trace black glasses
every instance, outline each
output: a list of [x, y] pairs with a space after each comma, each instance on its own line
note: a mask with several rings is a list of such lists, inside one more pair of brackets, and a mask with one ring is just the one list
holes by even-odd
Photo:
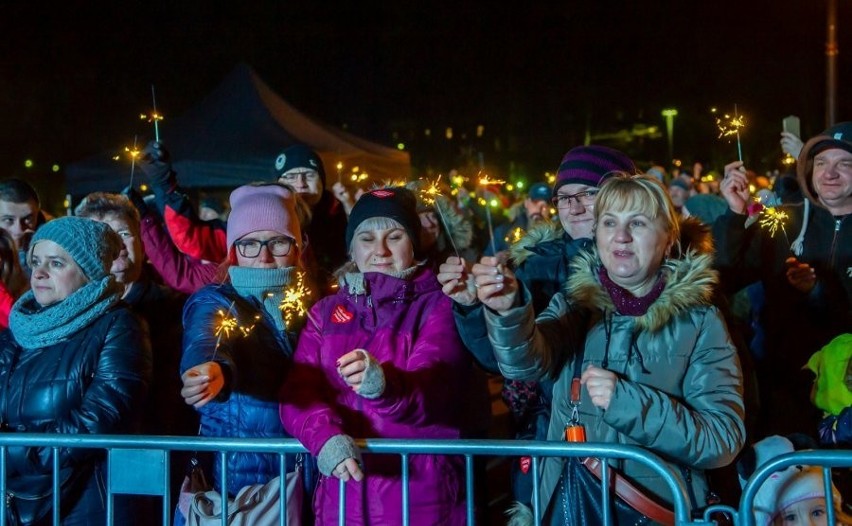
[[263, 247], [266, 247], [272, 256], [280, 257], [288, 255], [294, 242], [294, 239], [284, 236], [280, 236], [263, 241], [252, 239], [245, 239], [234, 242], [241, 256], [251, 258], [258, 257]]
[[592, 189], [569, 195], [559, 194], [552, 198], [552, 203], [558, 208], [570, 208], [572, 201], [578, 203], [584, 207], [594, 205], [595, 197], [599, 190], [597, 189]]

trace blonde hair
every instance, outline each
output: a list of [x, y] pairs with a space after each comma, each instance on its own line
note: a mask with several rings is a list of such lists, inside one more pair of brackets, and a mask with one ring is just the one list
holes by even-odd
[[617, 172], [602, 181], [600, 190], [595, 199], [594, 215], [595, 225], [599, 221], [602, 214], [612, 211], [630, 210], [639, 212], [653, 220], [661, 218], [665, 230], [668, 234], [672, 243], [677, 243], [680, 237], [680, 226], [678, 215], [667, 190], [656, 177], [644, 173], [636, 174], [629, 174], [622, 172]]

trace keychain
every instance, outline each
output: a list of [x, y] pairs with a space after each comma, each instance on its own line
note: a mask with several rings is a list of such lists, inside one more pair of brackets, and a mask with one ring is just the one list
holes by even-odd
[[571, 390], [571, 397], [570, 404], [572, 408], [570, 421], [566, 424], [564, 434], [564, 439], [569, 442], [586, 442], [585, 429], [579, 420], [579, 413], [578, 409], [580, 401], [580, 379], [575, 377], [572, 381]]

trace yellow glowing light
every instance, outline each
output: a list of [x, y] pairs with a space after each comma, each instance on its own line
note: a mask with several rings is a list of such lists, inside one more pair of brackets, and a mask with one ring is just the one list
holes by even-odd
[[423, 203], [427, 205], [433, 205], [440, 194], [439, 182], [442, 176], [440, 174], [435, 181], [431, 182], [421, 179], [421, 180], [427, 183], [419, 192], [419, 196]]
[[505, 180], [490, 179], [488, 175], [480, 177], [478, 182], [480, 186], [497, 186], [505, 184]]
[[496, 198], [492, 198], [489, 204], [492, 207], [498, 207], [500, 203]]
[[739, 130], [745, 126], [744, 117], [741, 115], [736, 115], [732, 116], [726, 113], [722, 118], [716, 117], [716, 124], [720, 131], [719, 138], [735, 135], [739, 133]]
[[760, 226], [769, 230], [770, 236], [773, 238], [779, 227], [786, 236], [786, 232], [784, 228], [784, 222], [788, 217], [786, 212], [778, 210], [773, 207], [765, 207], [761, 212], [761, 217], [759, 221]]
[[31, 168], [34, 166], [34, 162], [30, 159], [26, 159], [24, 162], [24, 166], [27, 168]]
[[518, 242], [524, 236], [525, 232], [521, 227], [517, 227], [512, 230], [506, 238], [505, 241], [511, 244]]
[[238, 329], [239, 325], [238, 320], [233, 316], [229, 315], [229, 313], [221, 309], [220, 308], [217, 312], [219, 319], [214, 331], [214, 335], [220, 338], [224, 337], [226, 339], [230, 337], [232, 332]]
[[307, 313], [307, 307], [304, 300], [309, 296], [311, 292], [309, 288], [305, 286], [304, 279], [304, 272], [297, 272], [295, 283], [284, 289], [284, 296], [280, 303], [279, 308], [281, 310], [284, 321], [289, 326], [296, 317], [304, 317]]
[[52, 172], [57, 173], [55, 172], [59, 172], [60, 168], [61, 167], [57, 164], [53, 164], [51, 168]]
[[457, 175], [453, 177], [452, 176], [451, 181], [454, 186], [458, 187], [462, 186], [467, 179], [461, 175]]
[[149, 122], [161, 121], [165, 118], [161, 114], [153, 110], [150, 114], [140, 113], [140, 119]]
[[148, 188], [147, 184], [144, 184], [144, 183], [140, 185], [140, 189], [142, 192], [146, 192], [148, 189]]
[[338, 171], [342, 170], [343, 166], [343, 164], [342, 162], [338, 162], [336, 166], [336, 167]]

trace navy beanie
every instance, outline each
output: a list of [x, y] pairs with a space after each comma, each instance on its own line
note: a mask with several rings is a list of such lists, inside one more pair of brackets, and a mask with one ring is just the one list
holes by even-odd
[[32, 238], [29, 253], [31, 258], [33, 249], [38, 242], [46, 240], [52, 241], [64, 249], [81, 269], [89, 280], [96, 281], [109, 275], [112, 264], [124, 246], [119, 236], [107, 224], [87, 218], [72, 216], [64, 216], [49, 221], [38, 228]]
[[376, 217], [384, 217], [392, 219], [400, 223], [407, 232], [413, 244], [416, 255], [419, 251], [421, 225], [417, 209], [416, 195], [405, 187], [386, 187], [372, 190], [362, 195], [354, 205], [348, 219], [345, 242], [347, 251], [349, 250], [357, 227], [365, 220]]
[[317, 171], [324, 187], [326, 186], [326, 176], [323, 163], [319, 155], [310, 148], [302, 144], [294, 144], [281, 152], [276, 158], [274, 166], [276, 180], [282, 176], [285, 172], [295, 168], [305, 168], [312, 169]]

